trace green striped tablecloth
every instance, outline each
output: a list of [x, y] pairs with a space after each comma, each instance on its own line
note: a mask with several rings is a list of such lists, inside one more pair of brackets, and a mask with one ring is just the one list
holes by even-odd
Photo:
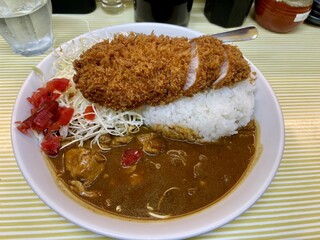
[[[320, 239], [320, 28], [313, 25], [303, 24], [297, 31], [286, 34], [274, 34], [259, 27], [260, 33], [258, 40], [238, 44], [246, 57], [252, 61], [262, 72], [271, 84], [280, 102], [284, 115], [286, 130], [286, 142], [283, 159], [278, 172], [271, 185], [259, 201], [254, 204], [248, 211], [233, 221], [217, 230], [195, 238], [197, 239]], [[48, 208], [32, 191], [19, 171], [12, 151], [10, 135], [10, 121], [12, 109], [17, 95], [21, 86], [33, 67], [42, 60], [45, 55], [27, 58], [13, 54], [1, 37], [0, 42], [0, 239], [79, 239], [104, 238], [81, 228], [67, 221]], [[62, 43], [88, 31], [107, 26], [134, 22], [132, 3], [128, 0], [126, 11], [119, 15], [109, 15], [102, 11], [99, 2], [97, 10], [90, 14], [84, 15], [53, 15], [53, 24], [56, 48]], [[214, 33], [225, 30], [209, 23], [203, 15], [204, 0], [194, 2], [189, 28], [206, 33]], [[257, 24], [250, 15], [243, 25]]]

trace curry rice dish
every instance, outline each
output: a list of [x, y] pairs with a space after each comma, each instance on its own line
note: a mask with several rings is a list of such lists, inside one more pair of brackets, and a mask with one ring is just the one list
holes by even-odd
[[[127, 36], [119, 35], [110, 41], [106, 40], [93, 46], [74, 61], [75, 74], [73, 80], [85, 98], [100, 105], [117, 110], [133, 110], [141, 113], [147, 127], [132, 135], [121, 137], [106, 136], [106, 143], [112, 149], [99, 157], [99, 163], [93, 183], [88, 183], [86, 189], [73, 179], [82, 179], [86, 185], [86, 177], [80, 173], [82, 169], [70, 166], [62, 177], [76, 193], [91, 204], [105, 211], [124, 216], [145, 219], [175, 217], [198, 210], [218, 200], [233, 188], [248, 169], [255, 155], [256, 141], [256, 131], [253, 119], [254, 99], [254, 82], [249, 65], [242, 55], [241, 51], [235, 46], [223, 44], [220, 40], [207, 36], [191, 39], [140, 34], [136, 35], [131, 33]], [[83, 149], [71, 150], [66, 151], [64, 162], [72, 161], [72, 166], [80, 166], [86, 157], [97, 152]], [[139, 161], [127, 167], [119, 167], [119, 159], [126, 161], [127, 150]], [[82, 155], [81, 151], [88, 151]]]
[[[256, 125], [253, 117], [255, 82], [250, 66], [236, 46], [223, 44], [220, 40], [210, 36], [205, 36], [189, 40], [183, 37], [177, 38], [131, 33], [127, 35], [118, 34], [111, 40], [105, 40], [84, 51], [73, 63], [74, 71], [73, 84], [90, 103], [94, 108], [86, 126], [97, 121], [98, 109], [112, 109], [117, 116], [126, 113], [139, 114], [144, 125], [137, 128], [129, 125], [133, 130], [117, 136], [107, 133], [93, 137], [96, 141], [88, 139], [81, 143], [69, 144], [73, 137], [69, 134], [62, 141], [62, 146], [57, 156], [49, 156], [49, 160], [60, 184], [77, 199], [95, 208], [117, 216], [142, 219], [162, 219], [180, 216], [200, 210], [219, 200], [234, 188], [249, 169], [257, 151], [257, 136]], [[72, 103], [74, 93], [66, 93]], [[73, 127], [78, 118], [74, 122], [70, 122], [69, 128]]]

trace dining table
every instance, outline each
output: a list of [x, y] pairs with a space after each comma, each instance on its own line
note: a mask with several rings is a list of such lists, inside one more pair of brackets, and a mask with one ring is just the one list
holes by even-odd
[[[293, 31], [288, 33], [275, 33], [262, 28], [254, 19], [254, 6], [241, 26], [257, 26], [259, 34], [255, 40], [232, 43], [240, 48], [244, 56], [252, 62], [262, 73], [274, 91], [282, 110], [285, 128], [285, 145], [281, 162], [277, 172], [270, 185], [261, 197], [246, 211], [235, 219], [221, 227], [199, 236], [195, 236], [191, 239], [320, 239], [320, 27], [306, 21]], [[10, 122], [15, 101], [23, 84], [33, 68], [53, 50], [62, 44], [80, 35], [99, 28], [135, 22], [133, 1], [126, 0], [124, 10], [116, 14], [111, 14], [103, 9], [100, 0], [96, 2], [96, 9], [89, 13], [82, 14], [68, 13], [61, 14], [53, 13], [52, 22], [54, 38], [54, 46], [45, 53], [37, 56], [27, 57], [15, 54], [4, 40], [0, 37], [0, 239], [108, 239], [108, 237], [91, 232], [65, 219], [47, 206], [31, 189], [22, 174], [16, 162], [12, 147], [12, 140], [10, 130], [15, 123]], [[237, 28], [225, 28], [211, 23], [204, 15], [205, 0], [195, 0], [191, 11], [189, 23], [187, 27], [205, 34], [212, 34]]]

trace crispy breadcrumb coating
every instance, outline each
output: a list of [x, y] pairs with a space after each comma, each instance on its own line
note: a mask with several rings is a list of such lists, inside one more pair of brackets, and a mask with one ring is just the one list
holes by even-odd
[[218, 81], [214, 82], [213, 87], [215, 89], [217, 89], [235, 84], [235, 83], [243, 80], [249, 78], [251, 70], [251, 69], [248, 63], [244, 58], [239, 48], [233, 45], [229, 45], [225, 44], [224, 47], [226, 55], [226, 59], [228, 66], [227, 72], [225, 77], [222, 79]]
[[122, 110], [133, 109], [145, 105], [155, 105], [164, 104], [175, 100], [181, 97], [183, 87], [186, 81], [188, 69], [191, 59], [190, 48], [190, 44], [187, 38], [173, 38], [166, 36], [160, 36], [140, 34], [138, 36], [132, 33], [128, 36], [118, 35], [111, 41], [107, 40], [97, 44], [82, 54], [79, 59], [74, 61], [74, 66], [76, 73], [73, 79], [77, 87], [82, 93], [84, 97], [91, 101], [116, 110]]
[[211, 36], [203, 36], [193, 39], [191, 42], [192, 46], [196, 48], [197, 55], [199, 59], [199, 64], [196, 75], [196, 80], [194, 84], [189, 88], [185, 91], [184, 96], [191, 96], [195, 94], [208, 88], [218, 78], [220, 74], [220, 70], [224, 60], [224, 50], [223, 45], [221, 41]]
[[[79, 59], [74, 61], [74, 68], [76, 72], [73, 78], [74, 82], [85, 98], [93, 102], [115, 110], [126, 110], [135, 109], [145, 105], [158, 105], [170, 103], [183, 96], [189, 97], [208, 88], [219, 88], [230, 85], [248, 78], [250, 74], [250, 67], [239, 49], [235, 46], [224, 44], [219, 40], [211, 36], [203, 36], [190, 40], [184, 37], [174, 38], [162, 35], [161, 36], [130, 33], [126, 36], [121, 34], [117, 35], [111, 40], [106, 40], [96, 44], [81, 55]], [[198, 63], [196, 67], [191, 64], [191, 58], [196, 59]], [[226, 63], [225, 76], [221, 73]], [[191, 70], [193, 77], [188, 77]], [[187, 78], [192, 81], [187, 83]]]

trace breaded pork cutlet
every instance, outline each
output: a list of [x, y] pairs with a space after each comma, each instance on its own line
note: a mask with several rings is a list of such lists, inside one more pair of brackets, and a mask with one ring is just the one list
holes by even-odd
[[132, 33], [127, 36], [121, 35], [117, 35], [112, 41], [106, 40], [97, 44], [82, 54], [79, 59], [74, 61], [74, 66], [76, 73], [73, 78], [77, 88], [81, 91], [84, 97], [91, 101], [116, 110], [125, 110], [137, 108], [143, 105], [155, 105], [164, 104], [178, 99], [183, 93], [183, 87], [187, 79], [188, 69], [191, 59], [190, 44], [187, 38], [172, 38], [165, 36], [146, 35], [142, 34], [136, 35]]
[[219, 78], [214, 81], [213, 85], [212, 85], [214, 89], [218, 89], [223, 87], [230, 86], [238, 82], [249, 78], [251, 70], [249, 65], [248, 63], [244, 58], [241, 52], [238, 47], [231, 45], [224, 44], [225, 53], [224, 56], [225, 56], [225, 60], [221, 69], [220, 76]]
[[211, 36], [203, 36], [189, 40], [185, 38], [173, 38], [165, 36], [146, 35], [142, 34], [136, 35], [132, 33], [127, 36], [118, 35], [111, 41], [107, 40], [97, 44], [82, 54], [79, 59], [74, 61], [74, 66], [76, 73], [73, 78], [77, 88], [81, 91], [84, 97], [93, 102], [117, 110], [130, 110], [146, 105], [157, 105], [169, 103], [183, 96], [189, 97], [208, 88], [219, 88], [231, 85], [248, 78], [251, 70], [249, 64], [244, 58], [240, 50], [235, 46], [224, 44], [219, 40]]
[[[188, 76], [187, 84], [184, 88], [185, 92], [184, 93], [185, 96], [191, 96], [197, 93], [206, 89], [210, 86], [212, 86], [213, 82], [219, 77], [221, 67], [224, 61], [224, 49], [223, 45], [221, 41], [211, 36], [203, 36], [191, 40], [192, 52], [192, 61], [193, 63], [189, 69], [189, 73], [192, 72]], [[197, 69], [190, 69], [195, 68]]]

